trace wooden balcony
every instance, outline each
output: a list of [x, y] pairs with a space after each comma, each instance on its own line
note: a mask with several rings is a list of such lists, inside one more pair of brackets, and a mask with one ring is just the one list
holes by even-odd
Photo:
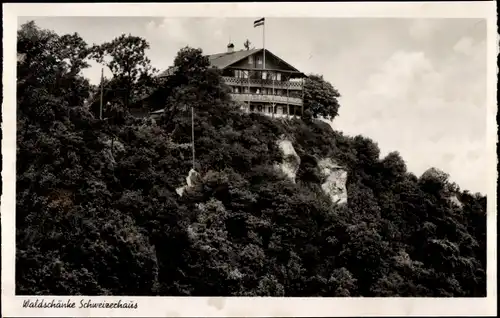
[[[228, 77], [224, 76], [223, 80], [226, 85], [233, 86], [259, 87], [273, 88], [273, 80], [265, 80], [261, 79]], [[274, 81], [274, 89], [287, 89], [291, 91], [294, 90], [302, 90], [302, 82], [294, 81]]]
[[231, 93], [231, 98], [236, 101], [245, 102], [267, 103], [283, 104], [288, 105], [302, 106], [302, 98], [291, 97], [276, 95], [254, 94], [242, 93], [243, 94], [235, 93]]

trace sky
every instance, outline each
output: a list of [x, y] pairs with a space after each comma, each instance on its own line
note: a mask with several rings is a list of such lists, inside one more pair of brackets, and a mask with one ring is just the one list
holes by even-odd
[[[266, 18], [265, 33], [266, 48], [303, 72], [321, 74], [338, 89], [341, 94], [339, 116], [333, 120], [332, 126], [348, 135], [363, 135], [377, 142], [383, 156], [392, 151], [398, 151], [405, 160], [409, 171], [419, 176], [430, 167], [436, 167], [450, 174], [450, 180], [458, 183], [461, 188], [486, 194], [488, 185], [487, 171], [486, 104], [486, 20], [449, 18], [432, 19], [394, 18]], [[247, 38], [256, 49], [263, 46], [263, 27], [253, 28], [253, 18], [173, 18], [151, 17], [23, 17], [18, 19], [18, 25], [34, 19], [38, 26], [63, 34], [77, 32], [89, 44], [106, 42], [124, 33], [143, 37], [152, 45], [148, 53], [154, 67], [162, 70], [171, 65], [178, 50], [187, 45], [201, 49], [208, 54], [224, 52], [230, 40], [238, 51]], [[98, 83], [102, 67], [94, 63], [83, 73], [94, 83]], [[110, 72], [106, 69], [104, 74], [110, 76]]]

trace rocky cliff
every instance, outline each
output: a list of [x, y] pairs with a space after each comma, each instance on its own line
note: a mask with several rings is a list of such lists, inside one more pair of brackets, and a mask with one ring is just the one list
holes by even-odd
[[200, 175], [193, 169], [192, 168], [189, 172], [187, 177], [186, 178], [186, 185], [176, 188], [176, 191], [179, 196], [181, 196], [184, 194], [185, 190], [191, 188], [198, 177]]
[[296, 177], [297, 172], [300, 166], [300, 162], [301, 162], [300, 158], [296, 152], [291, 141], [286, 139], [282, 139], [278, 141], [278, 145], [283, 153], [284, 158], [283, 162], [276, 165], [276, 167], [280, 170], [294, 182]]
[[348, 198], [346, 185], [347, 183], [347, 171], [330, 158], [326, 158], [318, 162], [318, 166], [325, 181], [321, 185], [323, 190], [331, 199], [332, 203], [339, 204], [343, 204], [347, 203]]
[[[339, 165], [331, 158], [324, 158], [318, 162], [318, 166], [323, 182], [321, 185], [322, 190], [328, 195], [334, 204], [346, 204], [348, 197], [346, 183], [347, 185], [347, 172], [343, 167]], [[275, 166], [294, 182], [295, 182], [298, 170], [300, 169], [301, 160], [290, 140], [281, 138], [277, 143], [283, 154], [283, 161]]]

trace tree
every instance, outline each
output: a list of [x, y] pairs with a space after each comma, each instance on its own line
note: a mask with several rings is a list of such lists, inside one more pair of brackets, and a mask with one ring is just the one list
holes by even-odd
[[449, 175], [446, 173], [436, 168], [432, 167], [425, 171], [421, 176], [419, 181], [424, 191], [438, 195], [448, 195], [450, 191]]
[[91, 57], [107, 66], [113, 74], [114, 79], [119, 87], [114, 89], [121, 91], [119, 95], [126, 108], [136, 99], [144, 97], [149, 92], [151, 87], [155, 85], [153, 76], [157, 70], [151, 66], [151, 62], [145, 52], [151, 47], [146, 40], [140, 37], [123, 34], [109, 42], [106, 42], [100, 45], [94, 45], [91, 49]]
[[88, 80], [81, 76], [81, 71], [89, 66], [86, 60], [89, 52], [86, 42], [76, 33], [60, 36], [52, 31], [40, 29], [32, 20], [22, 25], [18, 31], [17, 46], [18, 59], [17, 68], [17, 80], [18, 110], [27, 114], [31, 118], [37, 117], [46, 118], [49, 122], [54, 114], [55, 108], [48, 109], [43, 107], [44, 103], [40, 102], [43, 98], [51, 97], [51, 101], [55, 102], [54, 98], [61, 98], [70, 106], [81, 106], [86, 98], [88, 98], [91, 88]]
[[207, 71], [210, 66], [210, 62], [208, 56], [204, 55], [202, 50], [193, 48], [187, 46], [179, 50], [174, 60], [174, 66], [176, 69], [174, 76], [177, 84], [199, 84], [199, 82]]
[[192, 107], [198, 112], [205, 112], [217, 113], [229, 103], [228, 89], [222, 80], [219, 69], [210, 68], [210, 63], [208, 57], [203, 54], [202, 50], [189, 47], [184, 47], [179, 51], [174, 60], [174, 66], [175, 72], [162, 87], [155, 92], [155, 95], [162, 96], [168, 96], [167, 100], [165, 116], [165, 122], [170, 123], [174, 116], [178, 114], [181, 110], [187, 111]]
[[314, 118], [323, 117], [329, 120], [331, 120], [338, 115], [339, 104], [338, 99], [341, 95], [335, 88], [320, 75], [311, 74], [306, 78], [304, 88], [304, 108], [305, 110], [309, 109], [312, 113]]

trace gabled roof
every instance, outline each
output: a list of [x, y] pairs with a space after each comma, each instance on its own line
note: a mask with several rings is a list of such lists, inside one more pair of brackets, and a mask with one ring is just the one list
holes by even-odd
[[158, 77], [166, 77], [174, 75], [174, 74], [177, 69], [177, 67], [173, 66], [170, 67], [164, 71], [159, 74]]
[[[239, 51], [219, 53], [215, 54], [208, 55], [209, 60], [212, 67], [216, 67], [220, 69], [223, 69], [228, 67], [235, 63], [236, 63], [249, 56], [259, 52], [263, 51], [262, 47], [261, 49], [239, 50]], [[300, 72], [294, 67], [266, 49], [266, 55], [270, 55], [277, 59], [296, 72]], [[163, 77], [172, 75], [176, 71], [176, 67], [172, 66], [163, 72], [159, 74], [159, 77]]]
[[216, 54], [208, 55], [211, 65], [221, 69], [223, 69], [241, 60], [262, 50], [263, 49], [252, 49], [248, 50], [242, 50], [231, 52], [220, 53]]

